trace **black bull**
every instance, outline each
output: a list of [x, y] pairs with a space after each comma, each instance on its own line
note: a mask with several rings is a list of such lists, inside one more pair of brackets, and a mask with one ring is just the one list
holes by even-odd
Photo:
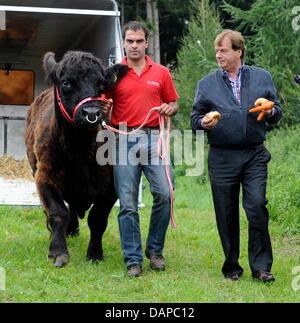
[[[44, 68], [48, 82], [55, 86], [45, 91], [38, 96], [28, 110], [25, 133], [25, 138], [29, 162], [32, 169], [38, 193], [47, 217], [47, 225], [51, 232], [51, 239], [48, 257], [54, 260], [55, 266], [61, 267], [67, 264], [69, 259], [66, 236], [78, 234], [79, 230], [78, 217], [83, 218], [87, 210], [91, 207], [88, 216], [88, 223], [90, 230], [90, 239], [87, 251], [87, 259], [95, 261], [103, 260], [102, 236], [107, 226], [108, 215], [117, 198], [114, 188], [112, 166], [98, 166], [96, 159], [96, 152], [97, 148], [96, 137], [102, 120], [101, 107], [102, 101], [93, 100], [83, 101], [87, 98], [96, 98], [107, 89], [111, 88], [127, 71], [127, 66], [118, 64], [106, 69], [102, 65], [101, 61], [88, 52], [71, 51], [66, 53], [60, 62], [56, 63], [54, 53], [47, 53], [44, 57]], [[66, 114], [71, 117], [71, 121], [63, 115], [59, 105], [63, 105]], [[75, 108], [81, 101], [86, 102], [81, 104], [74, 116], [73, 113]]]

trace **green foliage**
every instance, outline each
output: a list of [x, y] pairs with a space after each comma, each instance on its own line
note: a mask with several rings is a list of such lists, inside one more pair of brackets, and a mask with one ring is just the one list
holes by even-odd
[[[189, 11], [188, 9], [190, 0], [157, 0], [157, 5], [159, 13], [160, 46], [161, 58], [161, 62], [163, 65], [167, 65], [176, 60], [176, 53], [178, 49], [178, 41], [186, 30], [186, 23], [189, 19]], [[156, 27], [147, 21], [146, 12], [146, 0], [124, 0], [122, 1], [117, 1], [120, 9], [125, 9], [122, 13], [124, 16], [124, 22], [127, 22], [131, 20], [136, 20], [144, 22], [151, 29], [155, 29]], [[122, 2], [124, 6], [120, 6]]]
[[299, 4], [299, 0], [256, 0], [249, 10], [243, 10], [226, 3], [223, 7], [232, 17], [232, 21], [239, 24], [237, 29], [246, 33], [247, 57], [253, 64], [261, 67], [269, 71], [272, 75], [274, 82], [276, 88], [285, 113], [281, 124], [291, 125], [300, 122], [300, 116], [299, 88], [293, 81], [294, 75], [299, 74], [300, 32], [292, 29], [292, 21], [295, 16], [292, 12], [292, 9]]
[[268, 192], [269, 205], [268, 206], [270, 213], [271, 219], [283, 225], [286, 231], [296, 233], [300, 232], [300, 156], [299, 126], [292, 128], [284, 128], [278, 129], [272, 133], [271, 137], [267, 140], [267, 146], [272, 154], [272, 160], [269, 169]]
[[[238, 24], [230, 20], [231, 18], [230, 14], [224, 10], [222, 6], [224, 2], [224, 0], [211, 0], [211, 3], [215, 3], [214, 4], [218, 9], [221, 18], [224, 23], [223, 24], [224, 29], [226, 28], [235, 30]], [[257, 0], [226, 0], [226, 3], [231, 4], [238, 8], [245, 10], [246, 10], [250, 9], [251, 5]]]
[[[221, 24], [225, 27], [231, 24], [237, 26], [236, 29], [242, 31], [246, 39], [247, 48], [245, 61], [268, 70], [272, 75], [284, 113], [284, 117], [279, 125], [292, 125], [300, 122], [300, 113], [299, 86], [294, 83], [294, 75], [299, 74], [300, 32], [293, 30], [292, 21], [295, 17], [292, 10], [297, 4], [298, 0], [256, 0], [249, 10], [244, 10], [225, 2], [222, 8], [232, 17], [231, 21], [220, 22], [220, 18], [214, 6], [210, 5], [208, 0], [192, 0], [191, 19], [188, 30], [182, 41], [182, 45], [177, 56], [179, 65], [174, 73], [177, 89], [181, 96], [179, 101], [181, 112], [176, 118], [177, 126], [183, 128], [189, 128], [189, 122], [196, 84], [199, 79], [217, 68], [215, 60], [213, 41], [218, 32], [223, 29]], [[243, 1], [243, 8], [247, 7]]]
[[189, 19], [189, 6], [190, 0], [158, 0], [157, 4], [159, 11], [159, 19], [160, 39], [161, 61], [162, 65], [167, 65], [171, 62], [176, 60], [176, 55], [179, 45], [179, 40], [183, 35], [187, 28], [187, 22]]
[[188, 26], [188, 31], [182, 40], [180, 49], [177, 56], [178, 62], [178, 66], [174, 72], [176, 87], [181, 97], [179, 100], [180, 112], [176, 117], [175, 121], [178, 128], [190, 128], [190, 117], [197, 81], [207, 74], [213, 71], [218, 67], [215, 58], [213, 40], [214, 42], [215, 37], [222, 29], [220, 22], [219, 16], [214, 6], [209, 4], [209, 0], [191, 0], [191, 19]]

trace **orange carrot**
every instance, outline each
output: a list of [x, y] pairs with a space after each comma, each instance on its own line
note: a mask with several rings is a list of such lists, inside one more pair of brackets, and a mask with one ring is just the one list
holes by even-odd
[[260, 113], [257, 118], [258, 121], [261, 121], [265, 115], [265, 112], [260, 112]]
[[249, 112], [257, 112], [259, 111], [272, 109], [274, 105], [274, 102], [270, 101], [268, 101], [268, 102], [262, 105], [256, 107], [249, 110]]

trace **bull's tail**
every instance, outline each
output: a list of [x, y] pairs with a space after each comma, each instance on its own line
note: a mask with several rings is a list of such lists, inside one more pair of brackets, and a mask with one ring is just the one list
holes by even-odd
[[50, 233], [50, 238], [49, 236], [50, 240], [52, 236], [52, 230], [50, 225], [49, 218], [46, 211], [44, 209], [44, 213], [46, 216], [46, 226], [48, 230]]

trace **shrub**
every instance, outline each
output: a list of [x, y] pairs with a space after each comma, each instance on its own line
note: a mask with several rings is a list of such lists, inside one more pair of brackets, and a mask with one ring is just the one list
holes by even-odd
[[180, 113], [177, 115], [175, 120], [176, 126], [182, 129], [190, 128], [190, 118], [196, 86], [199, 79], [218, 68], [215, 58], [214, 47], [213, 40], [214, 42], [215, 37], [222, 29], [218, 13], [213, 5], [210, 5], [208, 0], [191, 0], [191, 19], [189, 23], [187, 34], [182, 38], [180, 50], [177, 55], [178, 61], [178, 66], [174, 72], [176, 87], [181, 97], [178, 102], [180, 106]]
[[270, 218], [284, 225], [287, 231], [300, 232], [300, 148], [299, 135], [300, 127], [292, 127], [290, 128], [284, 128], [275, 130], [267, 141], [267, 146], [272, 154], [272, 160], [269, 167], [269, 172], [268, 189], [267, 194], [269, 201], [268, 207], [270, 212]]
[[278, 92], [278, 95], [285, 113], [284, 117], [280, 123], [282, 125], [289, 125], [298, 124], [300, 120], [300, 110], [299, 89], [294, 81], [294, 76], [299, 73], [300, 34], [300, 30], [293, 30], [292, 22], [295, 17], [293, 13], [293, 8], [300, 4], [298, 0], [256, 0], [252, 5], [250, 10], [243, 10], [226, 3], [223, 7], [232, 17], [232, 21], [239, 24], [237, 29], [244, 32], [247, 43], [247, 57], [254, 65], [259, 66], [269, 71], [272, 75], [275, 86]]

